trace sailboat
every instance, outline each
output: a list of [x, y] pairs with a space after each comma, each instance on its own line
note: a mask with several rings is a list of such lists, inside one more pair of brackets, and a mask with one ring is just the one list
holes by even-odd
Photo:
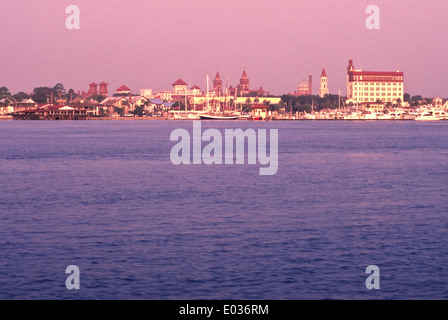
[[207, 74], [207, 107], [208, 113], [204, 114], [200, 114], [199, 117], [202, 120], [235, 120], [239, 118], [239, 117], [240, 116], [236, 115], [225, 114], [223, 109], [223, 113], [214, 114], [210, 112], [209, 93], [209, 77]]

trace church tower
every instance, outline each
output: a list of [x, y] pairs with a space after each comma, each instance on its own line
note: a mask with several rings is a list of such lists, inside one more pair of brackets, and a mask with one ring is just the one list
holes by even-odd
[[322, 99], [325, 95], [329, 94], [327, 79], [327, 75], [325, 69], [323, 69], [320, 80], [320, 86], [319, 95]]
[[213, 81], [213, 89], [216, 95], [218, 96], [222, 96], [223, 88], [222, 81], [220, 77], [219, 72], [217, 72], [214, 80]]
[[250, 93], [249, 84], [249, 79], [247, 75], [245, 69], [240, 80], [239, 89], [239, 91], [243, 94], [248, 94]]

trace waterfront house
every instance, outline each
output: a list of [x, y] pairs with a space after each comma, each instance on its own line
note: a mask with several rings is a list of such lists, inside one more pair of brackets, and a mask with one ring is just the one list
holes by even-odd
[[251, 115], [253, 119], [262, 120], [268, 119], [272, 116], [271, 115], [270, 107], [260, 104], [255, 105], [251, 106], [252, 113]]
[[123, 108], [123, 113], [125, 114], [129, 112], [130, 108], [131, 105], [126, 97], [108, 97], [101, 101], [100, 104], [100, 109], [103, 109], [103, 111], [110, 115], [114, 114], [117, 107], [118, 108]]
[[79, 120], [86, 119], [87, 115], [87, 111], [82, 108], [76, 108], [68, 106], [50, 106], [38, 111], [43, 114], [44, 118], [48, 119], [57, 120]]

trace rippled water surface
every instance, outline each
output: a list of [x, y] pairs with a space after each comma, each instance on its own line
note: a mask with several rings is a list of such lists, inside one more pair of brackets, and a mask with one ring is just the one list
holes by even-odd
[[[323, 121], [277, 122], [202, 122], [203, 129], [262, 128], [279, 129], [279, 169], [275, 176], [259, 176], [259, 165], [172, 165], [170, 159], [170, 133], [177, 128], [193, 129], [191, 121], [130, 121], [22, 122], [2, 121], [0, 128], [0, 299], [448, 299], [448, 122], [420, 123], [410, 121], [352, 122]], [[78, 265], [81, 273], [81, 289], [69, 291], [65, 286], [67, 265]], [[366, 290], [367, 265], [377, 265], [380, 269], [380, 290]]]

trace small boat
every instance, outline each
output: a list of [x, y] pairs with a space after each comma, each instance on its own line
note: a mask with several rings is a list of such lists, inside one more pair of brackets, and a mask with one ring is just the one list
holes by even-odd
[[198, 117], [202, 120], [235, 120], [239, 118], [239, 116], [237, 115], [220, 115], [206, 114], [202, 114]]

